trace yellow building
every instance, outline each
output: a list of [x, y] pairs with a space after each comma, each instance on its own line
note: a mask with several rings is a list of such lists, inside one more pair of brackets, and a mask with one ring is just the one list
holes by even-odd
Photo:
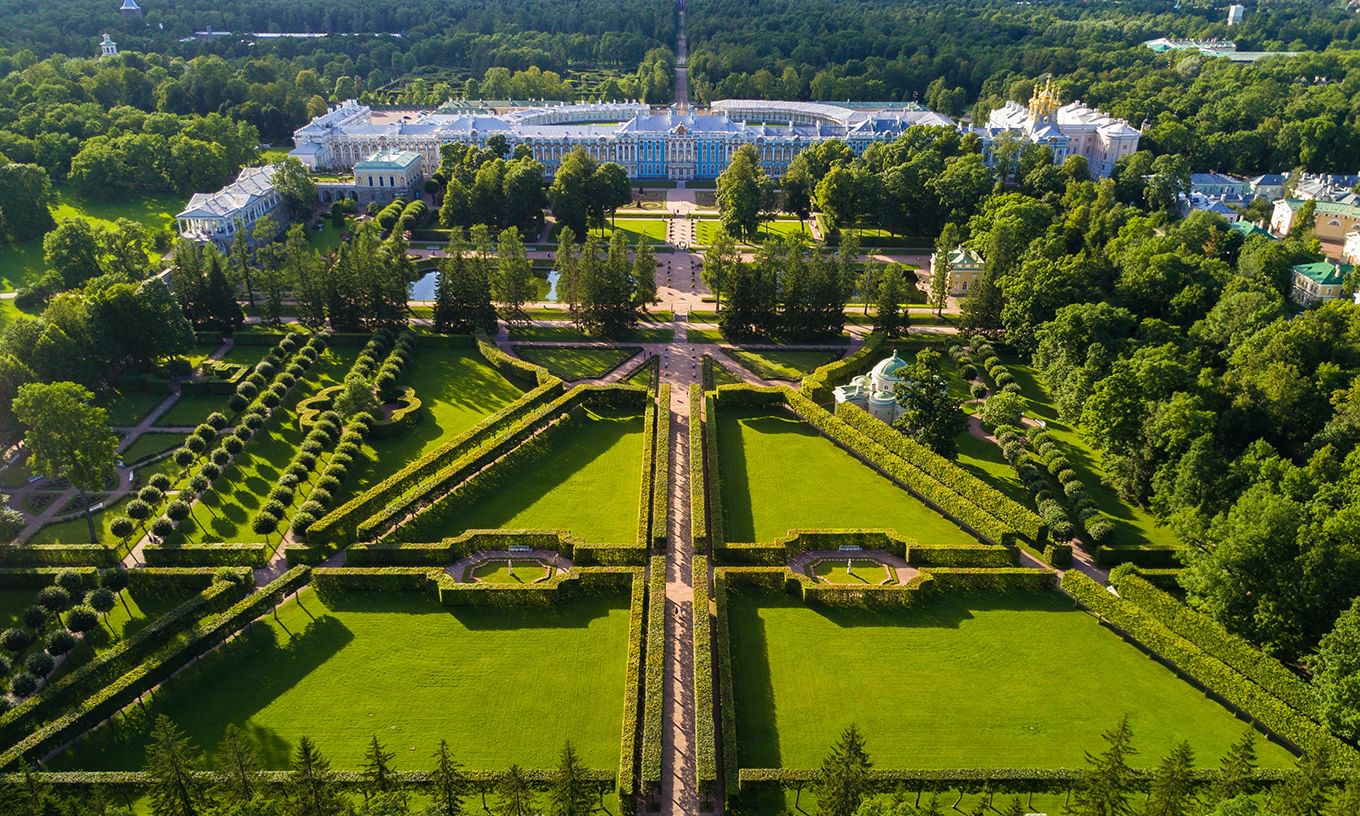
[[1270, 227], [1272, 233], [1282, 237], [1288, 234], [1294, 227], [1296, 215], [1308, 203], [1314, 204], [1314, 233], [1321, 243], [1324, 255], [1331, 260], [1340, 260], [1348, 233], [1360, 229], [1360, 205], [1323, 201], [1306, 202], [1298, 199], [1283, 199], [1276, 202], [1272, 215]]
[[[983, 260], [968, 248], [958, 246], [948, 254], [949, 272], [948, 295], [954, 297], [966, 296], [971, 288], [977, 284], [983, 273]], [[939, 252], [931, 255], [930, 276], [933, 285]]]

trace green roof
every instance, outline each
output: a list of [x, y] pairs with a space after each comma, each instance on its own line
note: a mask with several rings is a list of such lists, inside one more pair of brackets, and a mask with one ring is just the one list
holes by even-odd
[[1319, 285], [1341, 285], [1353, 270], [1353, 266], [1346, 264], [1338, 264], [1324, 261], [1292, 266], [1294, 272], [1309, 278]]
[[1262, 235], [1275, 241], [1275, 237], [1266, 230], [1250, 222], [1244, 220], [1240, 220], [1230, 224], [1230, 229], [1241, 234], [1245, 237], [1249, 237], [1255, 235]]
[[405, 151], [388, 149], [377, 152], [368, 158], [356, 163], [354, 169], [358, 171], [363, 170], [399, 170], [404, 169], [420, 159], [420, 155], [412, 151]]
[[[1360, 205], [1350, 204], [1328, 201], [1314, 200], [1315, 213], [1324, 214], [1342, 215], [1356, 218], [1360, 218]], [[1291, 209], [1297, 210], [1307, 202], [1300, 199], [1287, 199], [1286, 202]]]

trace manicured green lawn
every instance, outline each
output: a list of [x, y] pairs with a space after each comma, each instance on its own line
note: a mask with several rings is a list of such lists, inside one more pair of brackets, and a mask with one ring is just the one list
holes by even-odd
[[1000, 448], [993, 443], [977, 438], [965, 430], [956, 437], [958, 453], [957, 463], [1012, 499], [1026, 506], [1031, 504], [1029, 492], [1019, 480], [1014, 468], [1006, 461]]
[[736, 361], [760, 377], [767, 379], [799, 380], [819, 367], [840, 358], [842, 353], [835, 351], [796, 351], [731, 349], [727, 353]]
[[368, 438], [335, 498], [337, 505], [401, 469], [405, 465], [463, 433], [519, 397], [521, 390], [503, 377], [474, 350], [418, 346], [402, 372], [401, 383], [414, 387], [423, 407], [423, 415], [417, 425], [396, 436], [382, 439]]
[[550, 577], [548, 572], [549, 567], [541, 561], [518, 559], [512, 559], [509, 563], [502, 561], [486, 562], [470, 570], [471, 577], [482, 583], [507, 584], [531, 584]]
[[344, 233], [352, 228], [350, 220], [346, 219], [346, 226], [342, 228], [334, 226], [328, 216], [322, 219], [324, 226], [322, 230], [307, 229], [307, 234], [313, 249], [323, 254], [336, 251], [343, 242], [342, 237]]
[[153, 427], [193, 427], [205, 420], [208, 415], [216, 411], [228, 412], [227, 403], [230, 398], [226, 395], [198, 395], [182, 396], [163, 414], [158, 418]]
[[1105, 545], [1115, 547], [1148, 544], [1179, 548], [1180, 542], [1170, 529], [1161, 525], [1149, 511], [1123, 501], [1103, 480], [1105, 473], [1098, 453], [1087, 442], [1079, 431], [1060, 418], [1058, 411], [1031, 367], [1011, 358], [1005, 358], [1005, 364], [1014, 377], [1028, 403], [1027, 415], [1043, 420], [1078, 474], [1089, 495], [1114, 523], [1114, 532]]
[[440, 500], [430, 511], [395, 533], [400, 541], [436, 541], [472, 529], [568, 529], [589, 543], [628, 543], [636, 539], [639, 494], [641, 486], [643, 423], [641, 415], [605, 415], [587, 412], [571, 419], [569, 425], [551, 431], [544, 443], [500, 464], [491, 474], [494, 483], [474, 496], [451, 495]]
[[[811, 238], [806, 222], [801, 223], [796, 220], [777, 220], [762, 222], [755, 244], [771, 238], [779, 239], [788, 234], [799, 233]], [[721, 222], [714, 218], [707, 218], [698, 220], [696, 228], [696, 240], [699, 245], [706, 246], [712, 243], [722, 228]]]
[[108, 413], [109, 424], [114, 427], [134, 426], [152, 409], [169, 397], [168, 393], [155, 394], [143, 392], [122, 392], [111, 390], [100, 395], [96, 403], [105, 408]]
[[265, 358], [274, 346], [270, 344], [249, 344], [237, 343], [221, 358], [225, 362], [252, 367]]
[[689, 343], [700, 344], [716, 344], [722, 342], [723, 338], [720, 329], [715, 327], [711, 328], [698, 328], [690, 326], [686, 328], [686, 338]]
[[269, 616], [148, 699], [145, 710], [133, 706], [111, 727], [102, 728], [55, 760], [62, 769], [129, 770], [141, 768], [152, 718], [164, 713], [185, 729], [197, 746], [211, 752], [228, 724], [239, 724], [257, 743], [267, 768], [286, 769], [291, 750], [302, 735], [311, 737], [338, 770], [359, 770], [366, 744], [376, 734], [394, 754], [397, 769], [428, 769], [439, 740], [447, 739], [455, 756], [469, 768], [503, 769], [513, 762], [529, 768], [552, 768], [562, 744], [569, 738], [588, 768], [617, 768], [623, 707], [629, 615], [626, 598], [596, 596], [549, 608], [443, 608], [422, 593], [351, 593], [323, 599], [310, 589]]
[[174, 448], [182, 444], [184, 440], [184, 436], [180, 434], [166, 433], [148, 433], [142, 435], [120, 454], [125, 464], [133, 464], [144, 458], [152, 456]]
[[796, 418], [755, 409], [720, 407], [717, 426], [725, 527], [728, 540], [765, 542], [786, 535], [791, 528], [888, 528], [926, 544], [971, 544], [977, 540]]
[[[1150, 767], [1180, 739], [1191, 741], [1199, 767], [1211, 767], [1247, 727], [1233, 715], [1055, 593], [958, 593], [935, 598], [920, 608], [901, 610], [809, 607], [784, 595], [740, 587], [729, 594], [737, 733], [741, 767], [816, 768], [837, 733], [852, 722], [859, 726], [877, 768], [1032, 767], [1084, 767], [1084, 750], [1102, 750], [1100, 734], [1128, 714], [1138, 752], [1133, 763]], [[1279, 747], [1259, 741], [1260, 762], [1267, 767], [1288, 767], [1292, 758]]]
[[[510, 339], [515, 340], [542, 341], [585, 341], [599, 338], [587, 337], [584, 333], [570, 325], [556, 326], [531, 325], [513, 327], [510, 332]], [[674, 332], [671, 328], [649, 327], [647, 323], [641, 323], [639, 327], [626, 333], [616, 340], [633, 343], [668, 343], [673, 340]]]
[[[106, 202], [85, 200], [65, 185], [55, 183], [53, 187], [57, 203], [50, 210], [57, 223], [75, 218], [82, 218], [97, 226], [110, 227], [119, 218], [126, 218], [142, 226], [151, 238], [156, 233], [170, 228], [173, 223], [173, 215], [184, 207], [185, 199], [179, 195], [166, 193], [131, 192], [114, 200]], [[28, 285], [41, 276], [45, 270], [41, 237], [31, 241], [0, 246], [0, 291], [12, 291]], [[153, 260], [159, 260], [159, 253], [149, 252], [148, 256]]]
[[820, 581], [833, 584], [873, 586], [896, 583], [895, 573], [883, 564], [869, 559], [829, 559], [816, 563], [813, 572]]
[[[38, 544], [90, 544], [87, 524], [83, 515], [73, 519], [44, 526], [30, 539], [29, 543]], [[113, 520], [123, 514], [122, 507], [131, 499], [130, 495], [92, 514], [92, 518], [96, 531], [97, 541], [109, 548], [119, 547], [121, 552], [120, 541], [109, 532], [109, 526]], [[97, 499], [91, 499], [93, 504]], [[143, 484], [147, 480], [142, 478]]]
[[[215, 482], [212, 489], [193, 505], [192, 513], [168, 539], [168, 543], [259, 542], [279, 540], [279, 533], [274, 533], [267, 537], [250, 529], [252, 521], [294, 456], [305, 435], [299, 427], [295, 407], [297, 402], [323, 388], [340, 383], [359, 352], [358, 346], [328, 347], [318, 361], [290, 391], [283, 404], [250, 440], [234, 461]], [[298, 489], [295, 495], [293, 507], [304, 502], [307, 489]], [[313, 477], [323, 469], [326, 457], [322, 456], [313, 470]]]
[[547, 368], [553, 374], [566, 380], [575, 380], [602, 377], [641, 350], [635, 347], [582, 348], [557, 348], [518, 346], [514, 352], [523, 359]]
[[614, 231], [622, 231], [625, 235], [630, 246], [635, 245], [640, 237], [647, 239], [650, 243], [664, 243], [666, 239], [666, 220], [661, 218], [628, 218], [618, 217], [613, 220], [613, 225], [607, 225], [601, 230], [592, 231], [604, 244], [608, 243]]

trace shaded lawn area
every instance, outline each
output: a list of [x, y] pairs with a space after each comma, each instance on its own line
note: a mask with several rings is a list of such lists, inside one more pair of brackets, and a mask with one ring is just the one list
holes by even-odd
[[487, 363], [475, 349], [424, 347], [417, 345], [401, 376], [400, 384], [413, 386], [422, 402], [422, 417], [415, 426], [396, 436], [380, 439], [368, 438], [334, 498], [337, 506], [401, 469], [405, 465], [458, 436], [518, 398], [522, 392]]
[[220, 347], [221, 343], [196, 343], [183, 356], [189, 363], [192, 369], [197, 370], [208, 358], [208, 357]]
[[[285, 400], [203, 497], [193, 505], [192, 512], [167, 539], [167, 543], [263, 542], [279, 540], [276, 532], [267, 537], [252, 530], [250, 524], [295, 454], [305, 435], [298, 425], [296, 403], [321, 389], [340, 382], [359, 353], [359, 347], [328, 347], [318, 361], [289, 393]], [[293, 508], [303, 502], [308, 491], [305, 485], [299, 485], [292, 505], [279, 526], [284, 528]], [[323, 455], [312, 470], [312, 481], [324, 467], [327, 456]]]
[[169, 397], [169, 393], [125, 392], [111, 390], [100, 394], [95, 403], [105, 408], [108, 413], [109, 424], [114, 427], [123, 427], [134, 426], [154, 408]]
[[442, 498], [417, 520], [396, 531], [395, 538], [404, 541], [437, 541], [470, 529], [567, 529], [589, 543], [626, 543], [636, 540], [644, 431], [641, 414], [599, 414], [585, 410], [551, 431], [532, 448], [520, 450], [488, 472], [492, 481], [473, 495], [451, 494]]
[[[148, 239], [171, 226], [174, 214], [183, 207], [184, 199], [176, 194], [132, 191], [108, 202], [86, 200], [65, 184], [53, 184], [55, 204], [50, 211], [56, 223], [80, 217], [96, 226], [110, 227], [119, 218], [126, 218], [142, 226], [148, 234]], [[41, 237], [30, 241], [0, 246], [0, 291], [13, 291], [29, 285], [41, 277], [45, 270], [42, 241]], [[148, 251], [149, 260], [159, 260], [160, 254]]]
[[222, 361], [252, 367], [265, 358], [270, 351], [274, 348], [274, 344], [241, 344], [237, 343], [223, 356]]
[[126, 449], [120, 455], [125, 464], [134, 464], [140, 460], [176, 448], [184, 442], [184, 435], [172, 433], [155, 433], [149, 432], [143, 434]]
[[798, 351], [730, 349], [727, 354], [761, 378], [770, 379], [799, 380], [819, 367], [840, 358], [842, 354], [838, 351]]
[[[510, 331], [510, 340], [547, 341], [585, 341], [599, 339], [588, 336], [573, 326], [549, 326], [532, 325], [528, 326], [513, 326]], [[673, 340], [674, 332], [672, 328], [650, 327], [644, 322], [640, 327], [633, 329], [616, 338], [610, 338], [617, 341], [639, 343], [668, 343]]]
[[53, 679], [68, 673], [94, 657], [119, 644], [193, 596], [193, 592], [150, 592], [143, 590], [125, 590], [119, 593], [119, 601], [103, 619], [100, 626], [88, 633], [70, 654], [67, 661], [53, 674]]
[[141, 768], [153, 718], [164, 713], [185, 730], [198, 748], [212, 752], [228, 724], [239, 724], [258, 745], [266, 768], [283, 770], [299, 737], [310, 736], [338, 770], [360, 770], [363, 752], [375, 733], [395, 755], [394, 766], [403, 770], [427, 770], [440, 739], [447, 739], [455, 756], [471, 769], [502, 769], [514, 762], [529, 768], [552, 768], [563, 743], [570, 738], [586, 767], [608, 769], [618, 766], [629, 621], [627, 596], [595, 596], [548, 608], [445, 608], [418, 592], [347, 593], [324, 598], [308, 589], [242, 634], [148, 698], [145, 709], [134, 706], [54, 760], [62, 769], [133, 770]]
[[976, 544], [977, 540], [799, 420], [760, 410], [719, 406], [717, 427], [725, 530], [729, 541], [766, 542], [786, 535], [791, 528], [888, 528], [927, 544]]
[[[34, 544], [90, 544], [87, 522], [83, 515], [72, 519], [56, 523], [50, 523], [39, 529], [28, 542]], [[135, 496], [129, 495], [91, 515], [95, 527], [97, 542], [122, 554], [125, 549], [122, 544], [109, 530], [109, 526], [113, 520], [124, 514], [122, 507]], [[100, 500], [96, 497], [91, 497], [91, 505]]]
[[[965, 767], [1084, 768], [1084, 750], [1103, 750], [1102, 733], [1128, 714], [1138, 751], [1131, 762], [1150, 768], [1181, 739], [1190, 741], [1199, 767], [1216, 767], [1218, 759], [1248, 726], [1218, 704], [1121, 639], [1058, 593], [944, 593], [913, 609], [811, 608], [782, 594], [740, 587], [729, 594], [737, 734], [741, 767], [817, 768], [836, 734], [853, 721], [860, 727], [877, 768], [948, 768]], [[1262, 766], [1289, 767], [1293, 758], [1278, 745], [1257, 741]]]
[[723, 337], [720, 330], [716, 327], [706, 328], [687, 327], [686, 332], [687, 342], [695, 344], [717, 344], [723, 342]]
[[557, 348], [517, 346], [514, 352], [523, 359], [547, 368], [551, 373], [565, 380], [575, 380], [601, 377], [608, 373], [641, 350], [636, 347], [579, 348]]
[[203, 422], [209, 414], [218, 411], [231, 415], [227, 405], [230, 395], [181, 395], [179, 399], [163, 414], [158, 418], [152, 427], [193, 427]]
[[1023, 506], [1029, 507], [1032, 503], [1029, 492], [1019, 480], [1014, 468], [1005, 459], [1000, 447], [992, 443], [973, 436], [967, 431], [963, 431], [956, 439], [958, 454], [956, 461], [960, 465], [988, 484]]
[[1114, 547], [1150, 544], [1169, 547], [1180, 547], [1181, 543], [1170, 529], [1161, 525], [1150, 512], [1125, 502], [1104, 481], [1105, 474], [1098, 452], [1091, 447], [1079, 431], [1060, 417], [1057, 408], [1040, 382], [1034, 369], [1010, 357], [1004, 357], [1004, 363], [1015, 378], [1028, 404], [1027, 415], [1043, 420], [1079, 476], [1089, 495], [1114, 524], [1114, 531], [1104, 546]]
[[[800, 233], [811, 239], [811, 235], [806, 222], [801, 223], [796, 220], [776, 220], [763, 222], [760, 226], [759, 232], [754, 243], [759, 243], [772, 238], [778, 240], [789, 234]], [[695, 236], [698, 244], [706, 246], [712, 243], [722, 229], [721, 220], [714, 218], [700, 218], [697, 223]]]

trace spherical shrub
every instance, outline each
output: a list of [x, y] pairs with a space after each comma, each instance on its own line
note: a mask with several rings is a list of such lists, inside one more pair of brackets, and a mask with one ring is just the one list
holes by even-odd
[[296, 376], [285, 371], [277, 376], [275, 380], [276, 384], [286, 389], [291, 387], [298, 381]]
[[1066, 467], [1057, 470], [1055, 475], [1059, 482], [1065, 485], [1070, 482], [1077, 480], [1077, 475], [1074, 469]]
[[277, 348], [285, 352], [293, 352], [297, 347], [298, 341], [296, 337], [292, 335], [286, 335], [277, 343]]
[[1049, 528], [1052, 538], [1056, 541], [1066, 541], [1071, 539], [1075, 533], [1075, 529], [1071, 522], [1065, 518], [1049, 521]]
[[246, 442], [237, 436], [228, 436], [223, 442], [222, 448], [230, 455], [234, 455], [239, 454], [244, 448]]
[[221, 467], [212, 462], [206, 462], [200, 469], [199, 474], [210, 481], [213, 481], [221, 475], [222, 471]]
[[300, 378], [306, 371], [305, 367], [298, 363], [292, 363], [286, 368], [286, 372], [295, 378]]
[[158, 538], [163, 540], [175, 530], [175, 522], [166, 516], [160, 516], [152, 525], [151, 530], [152, 534]]
[[346, 475], [347, 470], [344, 466], [331, 462], [322, 472], [322, 477], [333, 477], [342, 482]]
[[228, 402], [229, 409], [234, 412], [241, 412], [249, 403], [249, 399], [239, 393], [235, 393], [229, 397]]
[[[256, 431], [265, 423], [265, 417], [260, 414], [250, 414], [244, 417], [243, 423], [245, 428], [251, 431]], [[241, 435], [238, 427], [237, 434], [243, 438], [249, 438], [249, 435]]]
[[[207, 442], [201, 438], [196, 436], [192, 436], [185, 441], [185, 448], [194, 455], [194, 459], [200, 454], [207, 449]], [[193, 460], [192, 458], [184, 463], [186, 465]]]
[[52, 655], [42, 652], [34, 652], [25, 662], [25, 670], [29, 673], [37, 677], [42, 678], [48, 676], [55, 666], [55, 661]]
[[[11, 667], [9, 659], [0, 654], [0, 677], [9, 674]], [[0, 695], [1, 698], [4, 695]]]
[[121, 516], [114, 519], [110, 524], [110, 533], [117, 538], [121, 540], [126, 539], [134, 533], [136, 525], [134, 521], [130, 518], [126, 516]]
[[59, 656], [66, 654], [73, 649], [77, 641], [75, 637], [70, 631], [64, 629], [60, 629], [52, 632], [48, 637], [46, 641], [45, 648], [50, 655]]
[[265, 405], [272, 409], [279, 405], [281, 401], [281, 397], [273, 391], [270, 391], [261, 396], [260, 400]]
[[310, 474], [310, 469], [306, 466], [295, 462], [289, 466], [285, 472], [285, 477], [290, 476], [295, 480], [296, 485], [307, 479]]
[[279, 479], [278, 483], [280, 487], [295, 488], [300, 483], [300, 479], [296, 474], [289, 472], [285, 472]]
[[294, 533], [298, 535], [305, 535], [310, 528], [316, 521], [315, 517], [308, 513], [300, 510], [292, 519], [291, 528]]
[[263, 375], [258, 372], [254, 372], [246, 377], [246, 382], [252, 385], [257, 389], [257, 393], [267, 387], [268, 381]]
[[340, 456], [346, 456], [352, 459], [357, 456], [361, 447], [352, 442], [342, 442], [335, 447], [335, 455]]
[[211, 463], [224, 468], [230, 463], [232, 456], [225, 448], [217, 448], [210, 455]]
[[363, 436], [356, 431], [348, 430], [342, 434], [339, 441], [341, 445], [348, 444], [352, 444], [358, 446], [363, 444]]
[[1001, 387], [1000, 390], [1007, 393], [1021, 393], [1021, 388], [1019, 384], [1013, 381], [1005, 382]]
[[319, 454], [326, 449], [326, 445], [318, 440], [310, 439], [303, 442], [300, 447], [303, 452], [314, 455]]
[[220, 430], [228, 425], [228, 419], [222, 412], [213, 412], [206, 418], [205, 423], [209, 425], [215, 429]]
[[171, 519], [177, 522], [189, 516], [190, 512], [190, 505], [186, 502], [179, 499], [175, 499], [168, 504], [165, 511], [166, 515]]
[[326, 490], [334, 493], [340, 486], [340, 480], [332, 476], [321, 476], [316, 483], [316, 488]]
[[352, 466], [354, 460], [353, 456], [347, 453], [342, 453], [338, 451], [331, 456], [330, 463], [333, 465], [338, 465], [347, 468]]
[[975, 399], [983, 399], [987, 396], [988, 390], [986, 385], [980, 382], [973, 382], [970, 387], [970, 394]]
[[252, 530], [256, 533], [262, 535], [267, 535], [275, 531], [278, 525], [278, 518], [266, 513], [260, 513], [252, 520]]
[[264, 505], [261, 512], [271, 515], [277, 518], [282, 518], [286, 512], [286, 507], [282, 502], [275, 500], [269, 500]]
[[99, 577], [100, 585], [116, 593], [121, 591], [128, 586], [128, 573], [126, 569], [121, 566], [117, 566], [100, 571]]
[[315, 517], [325, 514], [325, 508], [320, 502], [310, 499], [300, 506], [299, 512], [309, 514]]
[[975, 366], [971, 364], [965, 364], [960, 367], [959, 373], [962, 378], [966, 380], [975, 380], [977, 377], [977, 370]]
[[255, 370], [257, 372], [266, 378], [273, 377], [277, 370], [275, 364], [267, 360], [263, 360], [256, 365]]
[[270, 500], [279, 502], [285, 505], [291, 504], [295, 496], [294, 488], [287, 486], [279, 485], [272, 490], [269, 496]]
[[42, 588], [37, 596], [37, 603], [50, 613], [57, 614], [69, 608], [73, 603], [70, 592], [61, 587], [54, 585]]
[[1110, 519], [1102, 515], [1098, 515], [1086, 521], [1085, 526], [1088, 537], [1096, 544], [1100, 544], [1107, 540], [1114, 531], [1114, 526]]
[[1075, 500], [1086, 495], [1085, 487], [1079, 480], [1066, 483], [1063, 487], [1063, 491], [1069, 500]]
[[[234, 429], [232, 437], [244, 443], [254, 436], [254, 430], [249, 423], [244, 423]], [[264, 419], [261, 418], [261, 425]]]
[[176, 465], [181, 468], [186, 467], [193, 462], [196, 457], [194, 452], [186, 448], [180, 448], [174, 453], [173, 460]]
[[34, 637], [31, 631], [18, 627], [11, 627], [0, 634], [0, 644], [8, 651], [16, 653], [22, 652], [32, 644]]
[[117, 601], [117, 597], [114, 591], [110, 588], [101, 586], [88, 593], [86, 597], [86, 603], [101, 614], [106, 614], [113, 609]]
[[320, 488], [314, 488], [307, 497], [309, 501], [314, 501], [319, 503], [324, 507], [329, 507], [333, 499], [333, 495], [331, 491]]
[[309, 470], [316, 464], [317, 458], [314, 454], [304, 451], [296, 455], [295, 459], [295, 463], [301, 465]]
[[156, 473], [148, 480], [148, 484], [164, 492], [170, 489], [172, 482], [169, 476], [163, 473]]
[[15, 697], [22, 698], [29, 696], [37, 689], [39, 682], [35, 676], [26, 672], [21, 672], [13, 677], [10, 682], [10, 691]]
[[80, 574], [72, 570], [63, 570], [55, 576], [54, 583], [59, 586], [73, 596], [78, 595], [82, 590], [84, 586], [84, 579]]
[[129, 517], [138, 521], [143, 521], [151, 515], [152, 509], [150, 503], [138, 498], [129, 502], [126, 508], [126, 512]]
[[46, 626], [51, 617], [51, 612], [40, 605], [34, 604], [26, 607], [21, 614], [20, 621], [24, 627], [34, 630], [39, 630]]
[[148, 485], [140, 490], [137, 495], [139, 499], [150, 505], [156, 505], [161, 501], [164, 495], [162, 490], [152, 485]]
[[66, 615], [66, 627], [73, 632], [80, 633], [87, 632], [95, 628], [98, 624], [99, 619], [96, 610], [86, 604], [80, 604], [72, 608]]

